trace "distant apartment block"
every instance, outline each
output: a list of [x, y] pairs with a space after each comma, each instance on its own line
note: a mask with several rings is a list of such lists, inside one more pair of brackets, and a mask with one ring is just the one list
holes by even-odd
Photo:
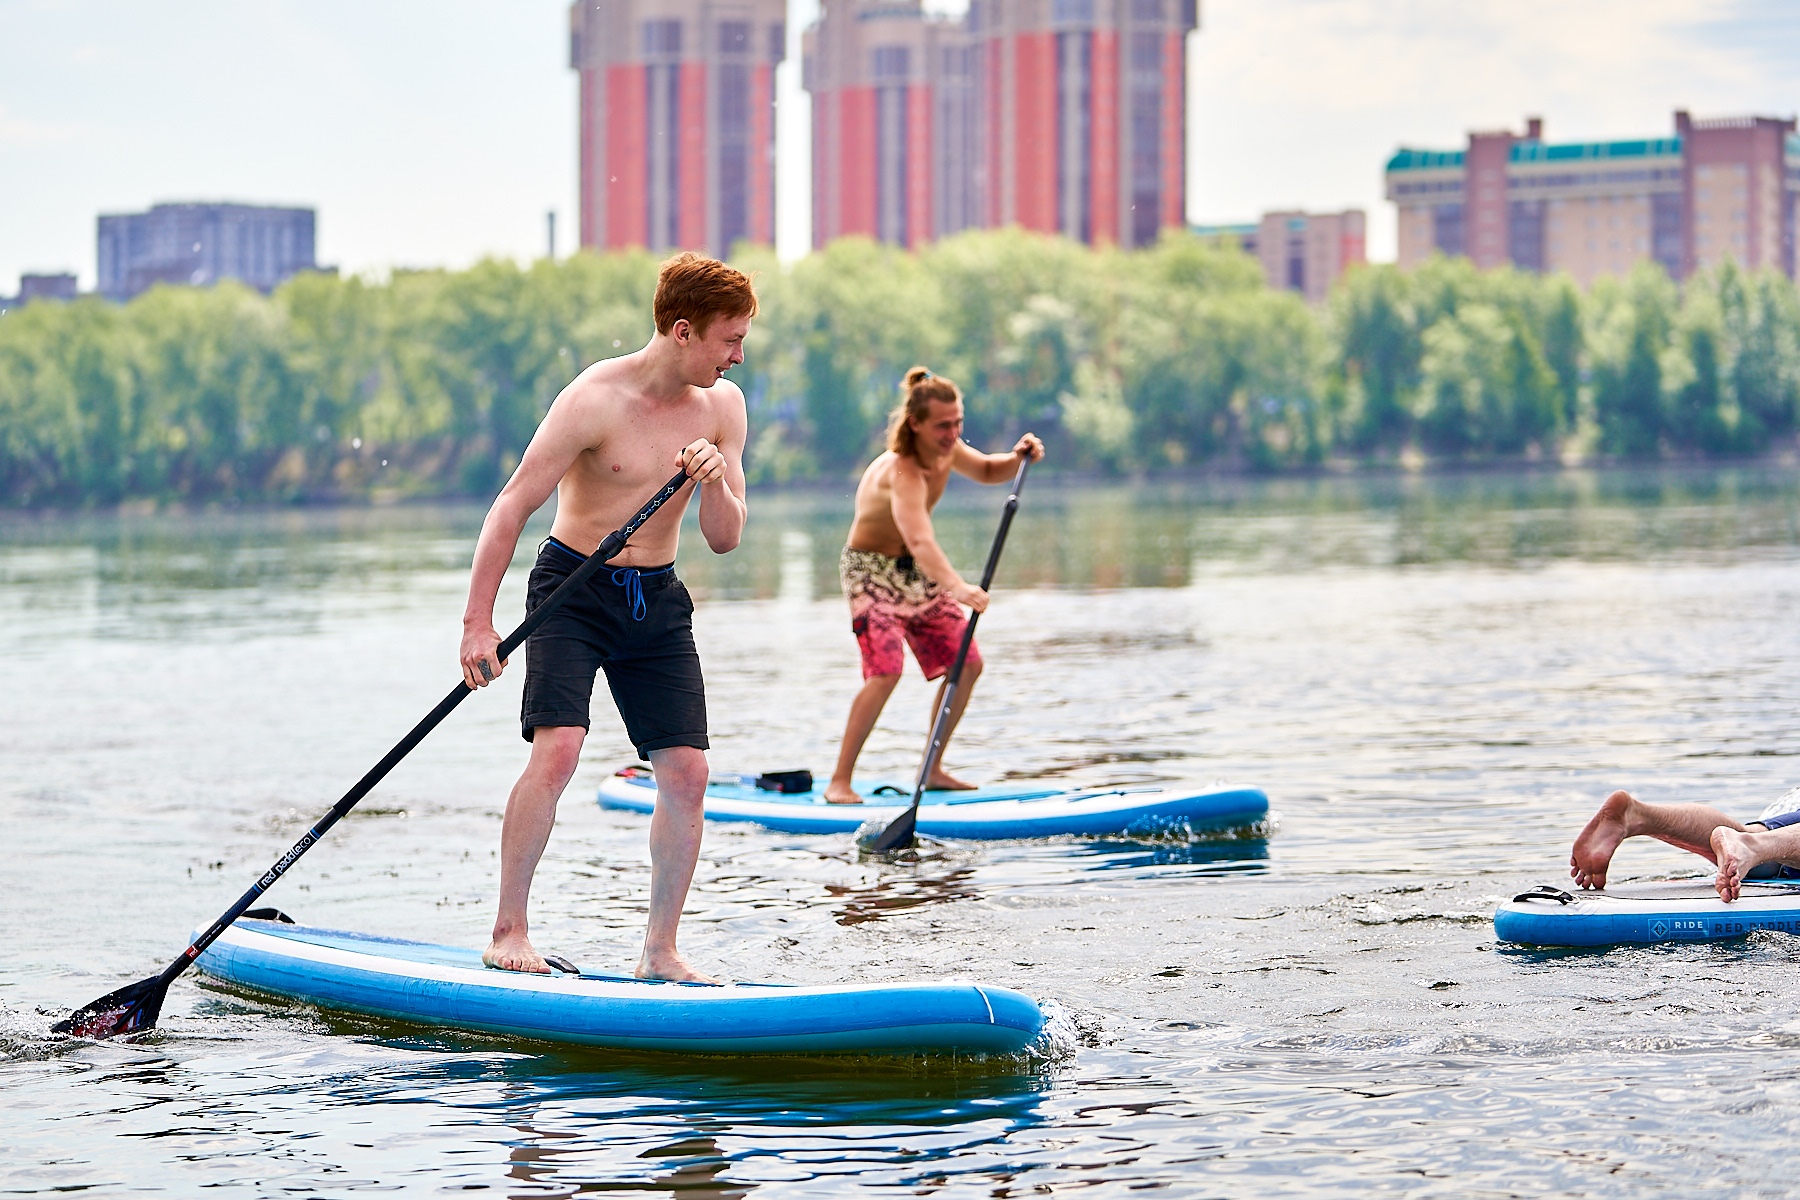
[[1674, 136], [1623, 141], [1551, 144], [1543, 141], [1541, 120], [1531, 119], [1523, 136], [1508, 132], [1472, 133], [1464, 151], [1399, 150], [1386, 165], [1387, 196], [1399, 207], [1399, 265], [1411, 268], [1435, 252], [1465, 256], [1482, 268], [1510, 264], [1533, 271], [1565, 271], [1584, 286], [1603, 276], [1621, 276], [1646, 259], [1661, 263], [1677, 280], [1730, 259], [1748, 268], [1775, 268], [1796, 276], [1796, 208], [1800, 201], [1800, 143], [1795, 121], [1760, 116], [1697, 121], [1684, 111], [1676, 113]]
[[580, 245], [589, 248], [696, 249], [723, 256], [739, 241], [774, 243], [774, 69], [785, 57], [785, 0], [577, 0], [570, 8], [570, 62], [580, 79]]
[[1358, 208], [1336, 213], [1270, 212], [1257, 223], [1191, 226], [1192, 232], [1209, 241], [1231, 240], [1259, 260], [1269, 287], [1298, 292], [1314, 303], [1323, 301], [1342, 274], [1350, 267], [1366, 263], [1366, 214]]
[[233, 278], [266, 293], [299, 272], [315, 269], [315, 210], [220, 203], [174, 203], [155, 205], [146, 213], [103, 215], [98, 218], [97, 291], [113, 300], [126, 301], [159, 283], [202, 286]]
[[1144, 245], [1185, 221], [1186, 35], [1198, 26], [1198, 0], [972, 0], [961, 19], [927, 15], [918, 0], [822, 0], [822, 18], [805, 33], [803, 82], [813, 99], [813, 236], [815, 246], [858, 233], [909, 248], [966, 229], [1016, 225], [1093, 244]]
[[20, 276], [20, 285], [18, 295], [11, 297], [0, 296], [0, 311], [25, 305], [35, 300], [71, 301], [78, 297], [78, 283], [76, 274], [66, 273], [25, 273]]

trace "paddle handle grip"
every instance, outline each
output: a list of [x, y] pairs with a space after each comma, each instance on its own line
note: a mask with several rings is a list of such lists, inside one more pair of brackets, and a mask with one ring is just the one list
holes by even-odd
[[[235, 903], [163, 971], [160, 978], [166, 986], [228, 928], [308, 850], [312, 847], [473, 691], [460, 679], [453, 689], [393, 747]], [[676, 473], [622, 527], [607, 535], [598, 548], [499, 644], [498, 657], [505, 660], [610, 559], [622, 552], [630, 537], [685, 485], [689, 477], [685, 470]]]

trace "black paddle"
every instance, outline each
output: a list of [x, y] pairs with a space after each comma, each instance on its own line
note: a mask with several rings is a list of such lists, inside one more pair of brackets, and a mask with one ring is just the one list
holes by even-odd
[[[929, 775], [940, 757], [947, 724], [980, 613], [971, 612], [956, 658], [948, 673], [928, 746], [909, 807], [866, 845], [871, 850], [878, 853], [913, 847], [915, 841], [917, 814]], [[1012, 484], [980, 584], [984, 592], [990, 588], [995, 572], [1031, 461], [1028, 452], [1023, 457]]]
[[[460, 679], [456, 687], [375, 765], [234, 904], [161, 973], [105, 995], [52, 1026], [53, 1031], [99, 1040], [154, 1027], [169, 986], [188, 966], [342, 818], [473, 690]], [[629, 538], [689, 480], [684, 470], [671, 478], [625, 525], [607, 536], [593, 554], [580, 565], [498, 646], [497, 655], [503, 661], [604, 564], [623, 550]]]

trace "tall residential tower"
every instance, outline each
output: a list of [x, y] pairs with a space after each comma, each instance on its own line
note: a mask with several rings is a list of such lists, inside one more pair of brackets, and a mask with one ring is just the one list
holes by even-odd
[[824, 0], [821, 20], [806, 33], [804, 82], [814, 101], [814, 243], [856, 233], [911, 247], [971, 227], [1019, 226], [1095, 244], [1145, 245], [1164, 228], [1184, 224], [1186, 35], [1198, 26], [1198, 0], [971, 0], [966, 17], [954, 20], [926, 15], [919, 0]]
[[785, 0], [577, 0], [570, 8], [571, 66], [580, 74], [580, 245], [590, 248], [698, 249], [723, 257], [736, 242], [774, 243], [774, 69], [785, 54]]

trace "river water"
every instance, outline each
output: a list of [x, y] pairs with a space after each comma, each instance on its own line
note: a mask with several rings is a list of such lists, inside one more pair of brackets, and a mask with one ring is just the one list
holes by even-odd
[[[0, 617], [10, 647], [0, 705], [0, 1192], [332, 1197], [371, 1194], [1000, 1197], [1050, 1195], [1292, 1196], [1791, 1195], [1800, 1086], [1800, 944], [1778, 933], [1723, 944], [1551, 954], [1495, 945], [1492, 908], [1529, 884], [1565, 880], [1569, 840], [1610, 788], [1750, 813], [1800, 779], [1800, 486], [1791, 470], [1736, 468], [1086, 487], [1033, 478], [981, 634], [989, 666], [950, 761], [977, 779], [1226, 780], [1265, 787], [1277, 816], [1267, 838], [1186, 842], [1075, 841], [930, 846], [916, 863], [862, 861], [848, 839], [710, 828], [682, 936], [692, 960], [735, 978], [795, 982], [963, 977], [1013, 986], [1054, 1005], [1061, 1044], [1017, 1061], [687, 1059], [569, 1051], [362, 1021], [177, 983], [156, 1033], [129, 1043], [68, 1042], [47, 1030], [68, 1009], [166, 964], [451, 685], [466, 562], [482, 512], [474, 507], [22, 518], [0, 521]], [[743, 548], [717, 560], [690, 536], [681, 567], [697, 598], [718, 769], [828, 768], [859, 672], [834, 574], [845, 496], [758, 492]], [[279, 885], [270, 899], [308, 923], [480, 946], [492, 917], [500, 807], [523, 756], [516, 670], [465, 706]], [[647, 894], [645, 821], [594, 804], [598, 780], [633, 757], [615, 718], [601, 715], [562, 810], [533, 898], [536, 941], [597, 970], [633, 962]], [[865, 756], [870, 773], [907, 774], [922, 742], [930, 693], [915, 675], [902, 684]], [[978, 570], [1001, 496], [954, 488], [939, 524], [957, 561]], [[1626, 846], [1615, 879], [1698, 872], [1706, 864], [1661, 845]], [[502, 591], [503, 612], [522, 605], [522, 571]]]

